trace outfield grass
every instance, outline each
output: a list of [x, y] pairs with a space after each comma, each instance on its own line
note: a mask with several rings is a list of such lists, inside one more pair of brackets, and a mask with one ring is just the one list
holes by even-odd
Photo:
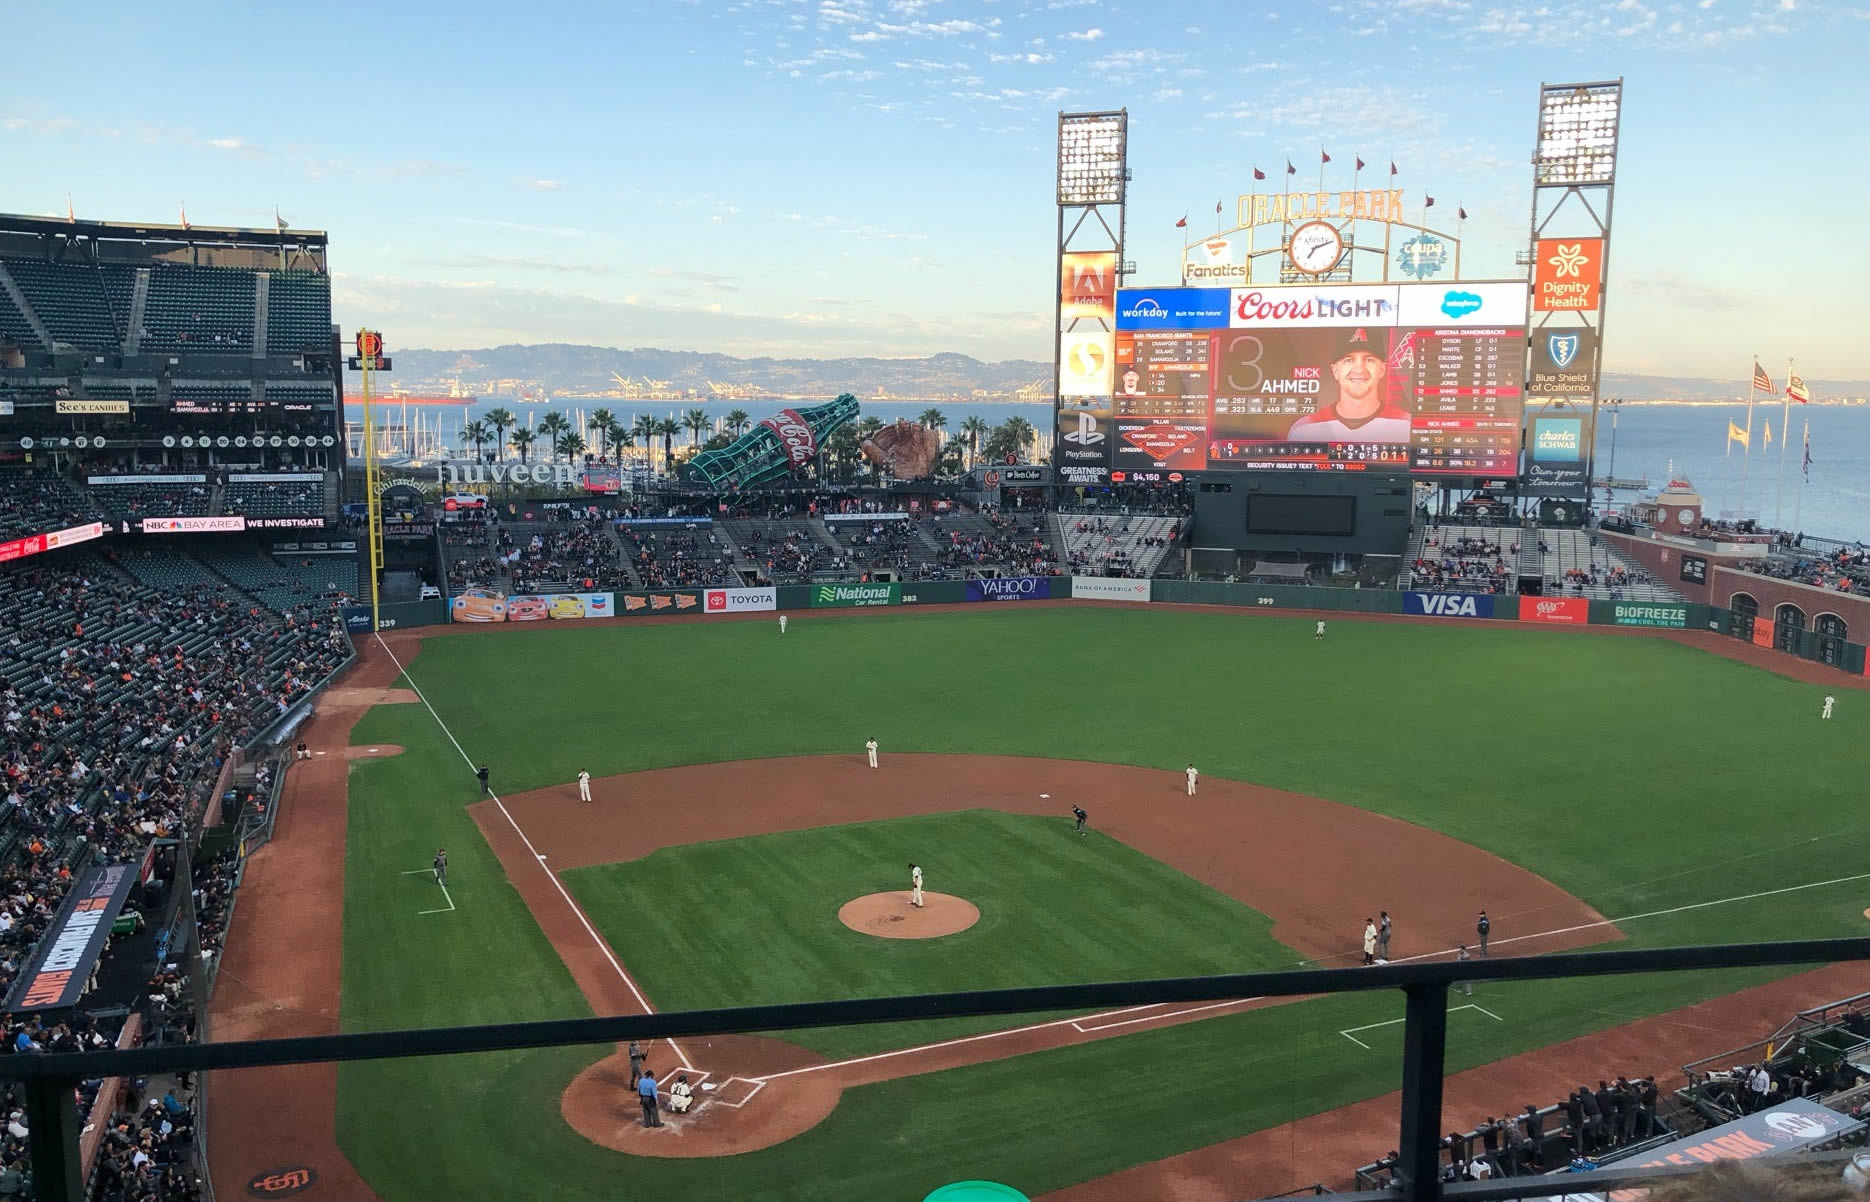
[[[1870, 824], [1848, 787], [1865, 720], [1849, 705], [1829, 724], [1814, 720], [1821, 690], [1662, 641], [1500, 627], [1334, 623], [1328, 640], [1313, 643], [1309, 624], [1219, 612], [986, 608], [979, 611], [794, 621], [783, 642], [768, 623], [551, 629], [430, 641], [413, 673], [465, 749], [489, 762], [503, 791], [566, 782], [583, 765], [598, 775], [696, 762], [855, 750], [872, 731], [887, 750], [1059, 756], [1179, 769], [1192, 746], [1203, 773], [1318, 794], [1432, 826], [1531, 867], [1615, 918], [1865, 872]], [[1380, 1093], [1396, 1085], [1395, 1061], [1362, 1053], [1337, 1030], [1400, 1015], [1394, 997], [1330, 998], [855, 1090], [823, 1125], [778, 1148], [725, 1161], [647, 1162], [586, 1145], [556, 1118], [556, 1093], [601, 1051], [560, 1051], [347, 1066], [341, 1079], [342, 1143], [386, 1202], [487, 1195], [489, 1182], [522, 1183], [530, 1197], [609, 1198], [619, 1186], [677, 1192], [688, 1202], [761, 1196], [918, 1199], [931, 1185], [978, 1172], [1038, 1192]], [[422, 707], [393, 706], [366, 715], [355, 741], [401, 744], [404, 756], [354, 766], [345, 925], [344, 1025], [347, 1030], [583, 1015], [586, 1005], [462, 811], [476, 796], [468, 768]], [[1769, 979], [1756, 973], [1498, 987], [1482, 1001], [1507, 1021], [1451, 1026], [1449, 1068], [1478, 1064]], [[1639, 946], [1862, 933], [1867, 882], [1641, 919], [1624, 928]], [[421, 918], [404, 869], [425, 866], [438, 843], [449, 846], [458, 914]], [[1148, 1073], [1169, 1072], [1179, 1100], [1171, 1113], [1134, 1121]], [[624, 955], [633, 972], [663, 974], [662, 953]], [[1516, 933], [1496, 914], [1496, 937]]]
[[[578, 869], [561, 874], [591, 919], [660, 1009], [673, 1010], [1263, 970], [1294, 964], [1301, 957], [1272, 938], [1268, 917], [1098, 832], [1078, 837], [1065, 820], [975, 810], [830, 827], [668, 848], [636, 861]], [[930, 877], [927, 888], [962, 895], [980, 907], [981, 921], [966, 931], [937, 940], [887, 940], [849, 930], [837, 918], [838, 907], [855, 896], [904, 888], [905, 865], [920, 849], [937, 848], [952, 877]], [[782, 1036], [839, 1059], [1027, 1022], [1003, 1017], [957, 1022], [893, 1024], [787, 1033]]]

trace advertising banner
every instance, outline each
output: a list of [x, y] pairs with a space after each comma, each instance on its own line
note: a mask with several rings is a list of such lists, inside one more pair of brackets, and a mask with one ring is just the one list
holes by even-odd
[[1755, 616], [1753, 620], [1751, 634], [1751, 642], [1757, 646], [1770, 649], [1774, 646], [1773, 629], [1773, 623], [1770, 615], [1762, 613]]
[[1113, 384], [1114, 334], [1106, 332], [1069, 332], [1061, 335], [1060, 346], [1058, 395], [1062, 397], [1106, 398], [1111, 395]]
[[1117, 293], [1116, 328], [1120, 331], [1147, 330], [1209, 330], [1226, 327], [1233, 293], [1229, 288], [1162, 288], [1158, 289], [1123, 289]]
[[1686, 628], [1688, 612], [1686, 604], [1656, 603], [1638, 603], [1618, 602], [1615, 606], [1615, 624], [1627, 626]]
[[704, 593], [704, 611], [710, 614], [719, 614], [745, 612], [772, 611], [776, 609], [776, 589], [770, 586], [761, 588], [731, 588], [709, 589]]
[[892, 511], [890, 512], [825, 514], [822, 519], [826, 522], [908, 521], [912, 516], [906, 511]]
[[340, 607], [340, 615], [348, 632], [367, 632], [371, 631], [372, 613], [370, 606], [349, 605]]
[[51, 924], [41, 938], [6, 999], [6, 1009], [15, 1013], [66, 1008], [76, 1005], [84, 993], [93, 969], [104, 952], [112, 927], [137, 879], [137, 866], [129, 863], [87, 868], [72, 885]]
[[1703, 585], [1707, 583], [1708, 560], [1703, 556], [1683, 554], [1680, 557], [1680, 579], [1686, 582]]
[[1528, 450], [1525, 491], [1542, 495], [1581, 494], [1585, 489], [1585, 420], [1581, 417], [1540, 417], [1533, 418]]
[[1390, 327], [1399, 323], [1398, 285], [1338, 285], [1242, 288], [1233, 290], [1228, 325], [1237, 328], [1334, 328], [1360, 325]]
[[1071, 595], [1074, 600], [1147, 602], [1151, 599], [1150, 582], [1144, 579], [1126, 579], [1073, 576], [1071, 587]]
[[1050, 482], [1050, 468], [1043, 466], [1012, 466], [998, 469], [1002, 487], [1023, 487], [1044, 485]]
[[308, 529], [324, 527], [326, 520], [321, 516], [306, 516], [302, 517], [247, 517], [246, 528], [250, 530], [267, 529]]
[[106, 531], [102, 522], [94, 522], [47, 533], [43, 536], [45, 549], [49, 550], [93, 540], [102, 537]]
[[512, 622], [613, 617], [616, 612], [613, 593], [581, 593], [515, 594], [507, 598], [506, 621]]
[[1589, 600], [1584, 598], [1542, 597], [1525, 596], [1520, 599], [1519, 620], [1547, 623], [1566, 624], [1587, 624], [1589, 612]]
[[191, 474], [94, 476], [86, 478], [87, 486], [101, 486], [155, 484], [198, 484], [206, 482], [206, 475], [197, 473]]
[[1526, 323], [1527, 285], [1517, 282], [1500, 283], [1428, 284], [1401, 285], [1398, 299], [1399, 325], [1435, 327], [1453, 325], [1498, 327], [1523, 329]]
[[62, 415], [95, 415], [128, 414], [130, 410], [130, 402], [126, 400], [98, 399], [62, 399], [55, 401], [55, 413]]
[[863, 584], [857, 583], [814, 584], [811, 589], [810, 602], [812, 608], [843, 607], [867, 607], [896, 605], [901, 603], [901, 585], [896, 583]]
[[168, 517], [146, 517], [141, 520], [141, 533], [232, 532], [244, 531], [246, 524], [243, 516], [228, 516]]
[[1026, 576], [977, 579], [966, 581], [966, 600], [970, 602], [987, 601], [1021, 601], [1051, 598], [1051, 577]]
[[1595, 310], [1600, 307], [1604, 241], [1601, 237], [1573, 239], [1539, 239], [1535, 248], [1533, 309], [1538, 312]]
[[713, 518], [705, 516], [680, 516], [676, 517], [642, 518], [616, 518], [614, 524], [619, 527], [638, 528], [683, 527], [695, 526], [704, 528], [713, 526]]
[[1494, 596], [1490, 594], [1407, 592], [1404, 596], [1404, 612], [1409, 614], [1440, 617], [1489, 618], [1494, 616]]
[[1589, 398], [1596, 386], [1597, 332], [1583, 327], [1561, 328], [1536, 328], [1531, 331], [1530, 395], [1536, 397], [1563, 398]]
[[619, 601], [621, 616], [654, 616], [700, 612], [702, 603], [700, 590], [675, 590], [634, 594], [624, 594]]
[[1109, 323], [1113, 315], [1117, 276], [1117, 254], [1113, 251], [1069, 252], [1061, 256], [1061, 292], [1059, 314], [1064, 325], [1079, 319], [1094, 319]]
[[1210, 286], [1242, 286], [1248, 282], [1248, 270], [1244, 258], [1244, 248], [1238, 253], [1234, 244], [1226, 237], [1216, 237], [1185, 247], [1182, 274], [1183, 281]]
[[322, 472], [290, 472], [286, 473], [230, 473], [227, 479], [231, 483], [269, 483], [280, 482], [313, 483], [321, 482], [325, 477]]
[[[1796, 1098], [1736, 1120], [1654, 1148], [1640, 1161], [1634, 1158], [1618, 1161], [1613, 1167], [1619, 1170], [1671, 1166], [1697, 1166], [1723, 1160], [1746, 1160], [1796, 1151], [1810, 1145], [1828, 1142], [1862, 1125], [1859, 1121], [1809, 1099]], [[1604, 1202], [1601, 1195], [1585, 1193], [1564, 1194], [1566, 1202]]]
[[1108, 481], [1114, 425], [1113, 411], [1109, 397], [1093, 401], [1062, 400], [1055, 420], [1056, 440], [1054, 464], [1063, 483], [1077, 485], [1100, 485]]

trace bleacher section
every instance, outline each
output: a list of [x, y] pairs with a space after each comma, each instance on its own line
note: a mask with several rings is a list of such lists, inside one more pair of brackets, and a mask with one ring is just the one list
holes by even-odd
[[225, 487], [222, 506], [226, 513], [255, 517], [318, 516], [324, 513], [326, 485], [321, 473], [318, 478], [306, 481], [288, 480], [230, 480]]
[[120, 342], [127, 333], [132, 311], [138, 268], [130, 264], [105, 263], [99, 266], [98, 270], [113, 318], [117, 336]]
[[1637, 601], [1681, 601], [1683, 597], [1672, 588], [1654, 579], [1641, 567], [1597, 539], [1590, 531], [1567, 528], [1542, 528], [1535, 532], [1541, 545], [1544, 586], [1547, 595], [1579, 596], [1597, 599]]
[[108, 513], [120, 519], [167, 516], [205, 516], [210, 510], [211, 495], [206, 483], [162, 483], [138, 481], [130, 484], [92, 485], [91, 494]]
[[301, 351], [328, 349], [331, 339], [330, 287], [328, 277], [315, 273], [287, 271], [271, 273], [269, 280], [267, 342], [267, 350], [274, 354], [293, 354]]
[[834, 570], [841, 551], [818, 534], [823, 525], [801, 518], [729, 518], [722, 521], [729, 535], [746, 557], [765, 577], [776, 583], [809, 583], [813, 572]]
[[1069, 569], [1074, 574], [1139, 578], [1151, 577], [1173, 546], [1180, 519], [1169, 515], [1100, 516], [1063, 513], [1053, 515]]
[[152, 269], [143, 318], [141, 349], [144, 353], [221, 351], [251, 352], [254, 333], [256, 276], [250, 271], [213, 268], [190, 268], [159, 264]]
[[359, 596], [356, 560], [339, 556], [315, 556], [271, 555], [258, 546], [220, 540], [204, 541], [190, 548], [195, 556], [229, 582], [276, 610], [286, 611], [300, 606], [338, 604]]
[[7, 257], [3, 262], [29, 303], [57, 342], [64, 342], [85, 350], [115, 350], [122, 345], [121, 324], [113, 315], [99, 270], [87, 264], [53, 263], [36, 259]]
[[1515, 592], [1520, 555], [1520, 541], [1525, 532], [1516, 527], [1444, 524], [1415, 528], [1409, 545], [1407, 589], [1422, 591], [1507, 594]]
[[27, 319], [4, 288], [0, 288], [0, 342], [11, 342], [19, 347], [37, 346], [37, 340]]
[[626, 526], [617, 532], [634, 581], [644, 588], [724, 586], [739, 585], [740, 581], [733, 573], [733, 551], [713, 528], [689, 530], [669, 527], [637, 529]]
[[66, 477], [47, 469], [16, 465], [0, 466], [0, 539], [9, 539], [66, 528], [100, 519], [105, 515]]
[[145, 586], [172, 591], [205, 588], [219, 590], [228, 595], [233, 593], [227, 582], [201, 562], [175, 549], [161, 543], [146, 543], [139, 545], [122, 545], [112, 548], [109, 557], [113, 563], [133, 576]]

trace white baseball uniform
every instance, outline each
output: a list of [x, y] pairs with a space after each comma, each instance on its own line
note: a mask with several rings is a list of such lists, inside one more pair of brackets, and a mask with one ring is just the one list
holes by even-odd
[[923, 873], [918, 865], [912, 869], [911, 877], [912, 881], [911, 905], [917, 907], [923, 907]]
[[1192, 796], [1196, 795], [1197, 782], [1199, 773], [1195, 767], [1191, 766], [1186, 769], [1187, 787], [1187, 795]]
[[581, 770], [578, 776], [578, 781], [580, 800], [587, 803], [592, 800], [590, 788], [590, 775], [588, 771]]
[[878, 743], [873, 739], [867, 741], [865, 745], [867, 753], [869, 767], [873, 769], [878, 768]]
[[1322, 638], [1325, 633], [1325, 621], [1319, 620], [1316, 624], [1315, 638]]
[[1821, 715], [1821, 719], [1831, 719], [1835, 700], [1834, 696], [1827, 695], [1824, 699]]
[[788, 621], [788, 616], [781, 614], [778, 620], [780, 630], [782, 635], [786, 632]]

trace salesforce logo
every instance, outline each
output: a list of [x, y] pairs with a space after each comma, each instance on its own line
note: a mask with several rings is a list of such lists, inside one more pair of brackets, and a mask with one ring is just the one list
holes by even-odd
[[1169, 315], [1167, 310], [1153, 298], [1141, 298], [1124, 311], [1123, 315], [1128, 318], [1166, 320]]
[[1451, 318], [1458, 319], [1468, 316], [1480, 310], [1482, 306], [1482, 298], [1475, 293], [1463, 291], [1450, 291], [1445, 294], [1441, 306], [1442, 311]]

